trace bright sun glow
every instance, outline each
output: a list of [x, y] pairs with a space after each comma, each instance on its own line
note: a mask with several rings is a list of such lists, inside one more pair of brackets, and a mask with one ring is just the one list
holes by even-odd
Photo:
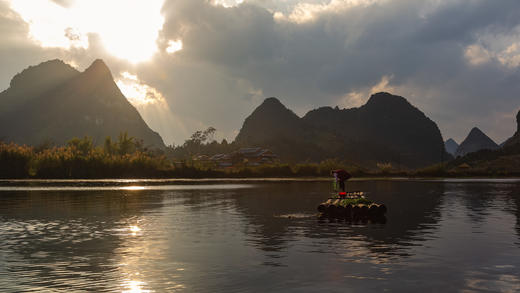
[[161, 93], [154, 88], [147, 85], [138, 79], [136, 75], [131, 74], [128, 72], [122, 72], [120, 77], [116, 82], [121, 91], [129, 101], [131, 103], [135, 106], [139, 106], [149, 104], [161, 103], [165, 101], [165, 100]]
[[236, 6], [241, 4], [245, 1], [241, 0], [214, 0], [213, 3], [213, 4], [218, 5], [220, 5], [227, 8]]
[[[172, 131], [171, 125], [176, 125], [176, 130], [188, 135], [189, 133], [181, 120], [176, 116], [174, 116], [164, 96], [156, 89], [146, 84], [135, 75], [128, 72], [121, 72], [119, 77], [116, 78], [116, 83], [121, 91], [132, 105], [137, 108], [143, 118], [152, 129], [159, 132], [168, 144], [173, 144], [171, 133]], [[135, 186], [124, 187], [125, 188], [131, 188], [135, 190]], [[146, 188], [141, 186], [139, 187]]]
[[166, 52], [170, 54], [174, 53], [178, 51], [182, 50], [183, 46], [183, 44], [181, 40], [174, 40], [176, 41], [170, 40], [168, 43], [168, 47], [166, 48]]
[[82, 0], [74, 1], [67, 9], [48, 0], [11, 0], [11, 8], [18, 13], [29, 25], [31, 37], [43, 47], [55, 47], [68, 48], [75, 47], [88, 48], [88, 34], [97, 34], [106, 50], [112, 55], [135, 63], [147, 60], [157, 51], [156, 41], [164, 20], [160, 12], [164, 0], [112, 0], [108, 1], [100, 0]]

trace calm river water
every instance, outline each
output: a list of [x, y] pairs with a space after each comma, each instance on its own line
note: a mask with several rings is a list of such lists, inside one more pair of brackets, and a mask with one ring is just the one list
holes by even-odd
[[331, 182], [196, 182], [127, 181], [63, 182], [0, 182], [0, 292], [70, 292], [81, 291], [116, 292], [438, 292], [520, 292], [520, 180], [452, 180], [438, 181], [376, 180], [350, 182], [347, 189], [369, 191], [369, 198], [387, 204], [388, 210], [386, 224], [357, 224], [317, 219], [316, 206], [330, 195]]

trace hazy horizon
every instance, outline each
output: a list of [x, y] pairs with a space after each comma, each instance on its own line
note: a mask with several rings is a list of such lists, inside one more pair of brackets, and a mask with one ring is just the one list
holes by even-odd
[[218, 138], [234, 139], [244, 120], [265, 98], [273, 96], [300, 116], [313, 109], [323, 106], [350, 108], [364, 105], [371, 93], [385, 91], [404, 97], [438, 124], [444, 139], [454, 138], [459, 144], [473, 127], [478, 127], [499, 144], [516, 131], [515, 117], [520, 107], [518, 96], [520, 69], [520, 2], [509, 0], [500, 2], [448, 0], [442, 1], [381, 0], [206, 1], [200, 0], [158, 1], [116, 1], [106, 2], [70, 0], [55, 1], [1, 0], [0, 5], [0, 24], [4, 33], [1, 53], [0, 90], [7, 89], [13, 76], [29, 66], [56, 58], [61, 59], [82, 71], [99, 57], [106, 62], [122, 92], [139, 111], [150, 127], [159, 133], [167, 144], [180, 144], [196, 130], [214, 126], [218, 131]]

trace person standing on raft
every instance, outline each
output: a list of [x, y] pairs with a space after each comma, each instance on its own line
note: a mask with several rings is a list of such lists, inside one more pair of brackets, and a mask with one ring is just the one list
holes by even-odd
[[336, 183], [339, 183], [339, 187], [341, 191], [345, 192], [345, 181], [352, 177], [348, 172], [342, 169], [338, 169], [336, 170], [332, 170], [331, 173], [335, 177]]

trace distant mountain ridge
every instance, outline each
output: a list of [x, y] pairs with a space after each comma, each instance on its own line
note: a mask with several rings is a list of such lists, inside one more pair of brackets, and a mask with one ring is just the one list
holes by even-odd
[[464, 141], [460, 144], [455, 153], [455, 156], [463, 156], [469, 153], [475, 152], [486, 149], [491, 150], [495, 150], [499, 148], [498, 144], [497, 144], [477, 127], [474, 127], [470, 132]]
[[359, 164], [369, 164], [374, 165], [379, 162], [390, 162], [398, 166], [417, 167], [429, 165], [447, 159], [451, 156], [445, 152], [441, 134], [436, 124], [404, 98], [386, 93], [378, 93], [371, 96], [367, 103], [359, 108], [343, 109], [324, 107], [309, 111], [302, 119], [288, 109], [275, 98], [268, 98], [247, 118], [235, 140], [240, 145], [256, 145], [270, 148], [283, 159], [291, 162], [318, 161], [329, 158], [339, 158]]
[[456, 151], [459, 146], [459, 144], [455, 142], [452, 138], [449, 138], [445, 143], [445, 145], [446, 151], [452, 155], [455, 155]]
[[55, 59], [47, 61], [35, 66], [31, 66], [25, 69], [20, 73], [17, 74], [11, 79], [9, 88], [0, 93], [0, 115], [7, 112], [11, 112], [25, 103], [58, 86], [80, 74], [77, 70], [60, 60]]
[[106, 136], [117, 137], [120, 132], [127, 131], [129, 135], [143, 140], [146, 146], [162, 148], [164, 144], [160, 136], [149, 128], [135, 108], [128, 102], [115, 83], [109, 69], [103, 61], [99, 59], [94, 61], [84, 72], [80, 72], [60, 60], [52, 60], [27, 68], [13, 78], [8, 89], [0, 93], [0, 139], [20, 144], [37, 145], [45, 141], [51, 141], [60, 145], [75, 137], [90, 136], [98, 144], [102, 144]]
[[[508, 140], [506, 144], [502, 147], [497, 149], [482, 149], [478, 151], [469, 153], [448, 163], [448, 168], [460, 172], [482, 176], [494, 176], [499, 175], [504, 176], [520, 176], [520, 111], [517, 117], [517, 130], [514, 136]], [[460, 166], [465, 166], [464, 169], [460, 169]]]

